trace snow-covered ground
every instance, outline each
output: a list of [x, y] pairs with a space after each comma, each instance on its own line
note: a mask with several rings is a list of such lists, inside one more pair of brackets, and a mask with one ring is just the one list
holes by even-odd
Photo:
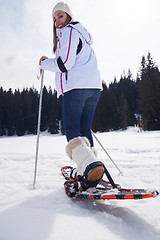
[[[160, 240], [160, 197], [151, 199], [137, 200], [77, 200], [68, 198], [65, 194], [63, 185], [64, 181], [60, 171], [61, 166], [66, 165], [75, 165], [68, 158], [65, 153], [65, 149], [66, 141], [65, 136], [43, 133], [40, 138], [40, 143], [37, 174], [37, 189], [33, 190], [30, 188], [33, 182], [36, 140], [36, 136], [12, 137], [0, 137], [0, 240], [75, 240], [87, 239], [98, 240], [110, 239], [115, 240]], [[119, 131], [107, 133], [101, 133], [96, 135], [123, 173], [123, 176], [118, 176], [118, 171], [95, 140], [95, 147], [98, 149], [99, 159], [103, 161], [111, 174], [114, 180], [123, 187], [156, 189], [160, 192], [160, 131], [146, 132], [141, 132], [136, 128], [130, 128], [126, 131]]]

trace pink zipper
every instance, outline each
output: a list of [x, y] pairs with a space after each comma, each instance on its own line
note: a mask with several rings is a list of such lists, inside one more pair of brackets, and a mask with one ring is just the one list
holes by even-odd
[[62, 72], [60, 75], [61, 88], [62, 96], [64, 94], [63, 89], [62, 76]]
[[64, 64], [68, 61], [69, 51], [70, 53], [71, 40], [72, 30], [74, 29], [71, 28], [69, 41], [69, 45], [66, 59], [64, 63]]

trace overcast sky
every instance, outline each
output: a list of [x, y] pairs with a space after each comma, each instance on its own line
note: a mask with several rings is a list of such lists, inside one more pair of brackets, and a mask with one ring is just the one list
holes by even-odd
[[[115, 76], [118, 81], [125, 70], [126, 74], [129, 68], [135, 79], [139, 69], [142, 55], [146, 56], [149, 50], [151, 55], [160, 69], [160, 0], [67, 0], [63, 2], [68, 3], [73, 13], [75, 20], [81, 22], [92, 34], [94, 42], [93, 47], [97, 56], [98, 63], [102, 78], [107, 84], [112, 82]], [[43, 0], [0, 0], [0, 85], [5, 89], [11, 88], [14, 89], [33, 86], [39, 89], [40, 83], [36, 78], [38, 70], [38, 60], [43, 55], [50, 57], [55, 57], [52, 53], [52, 18], [51, 13], [54, 6], [59, 1]], [[54, 73], [45, 73], [45, 85], [54, 87]]]

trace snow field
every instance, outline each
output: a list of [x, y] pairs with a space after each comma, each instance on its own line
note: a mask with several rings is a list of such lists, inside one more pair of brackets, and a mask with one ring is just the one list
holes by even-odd
[[[0, 144], [0, 240], [57, 240], [89, 239], [96, 240], [106, 239], [119, 240], [138, 240], [142, 239], [149, 240], [160, 240], [160, 197], [152, 199], [136, 200], [113, 200], [107, 201], [99, 200], [78, 200], [68, 198], [65, 194], [63, 185], [64, 180], [60, 172], [61, 166], [66, 165], [76, 166], [68, 158], [65, 152], [66, 141], [65, 136], [42, 133], [40, 139], [39, 153], [37, 173], [37, 187], [34, 191], [31, 188], [33, 181], [36, 140], [36, 136], [12, 137], [0, 137]], [[143, 188], [156, 189], [160, 192], [160, 147], [160, 131], [146, 132], [141, 132], [136, 128], [128, 128], [127, 131], [120, 131], [95, 134], [123, 173], [123, 177], [118, 175], [118, 171], [95, 140], [95, 146], [98, 151], [99, 159], [103, 161], [111, 174], [114, 180], [123, 187], [134, 188]]]

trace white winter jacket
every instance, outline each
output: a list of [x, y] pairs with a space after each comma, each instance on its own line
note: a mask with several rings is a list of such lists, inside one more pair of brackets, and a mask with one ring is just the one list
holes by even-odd
[[46, 70], [56, 72], [55, 77], [55, 81], [58, 98], [62, 94], [73, 89], [81, 89], [85, 88], [98, 89], [102, 89], [102, 84], [99, 71], [97, 67], [97, 62], [96, 57], [93, 50], [90, 45], [92, 44], [92, 37], [88, 32], [81, 24], [77, 22], [73, 22], [60, 29], [56, 29], [57, 37], [57, 41], [56, 58], [52, 59], [47, 58], [41, 62], [41, 66], [43, 70]]

